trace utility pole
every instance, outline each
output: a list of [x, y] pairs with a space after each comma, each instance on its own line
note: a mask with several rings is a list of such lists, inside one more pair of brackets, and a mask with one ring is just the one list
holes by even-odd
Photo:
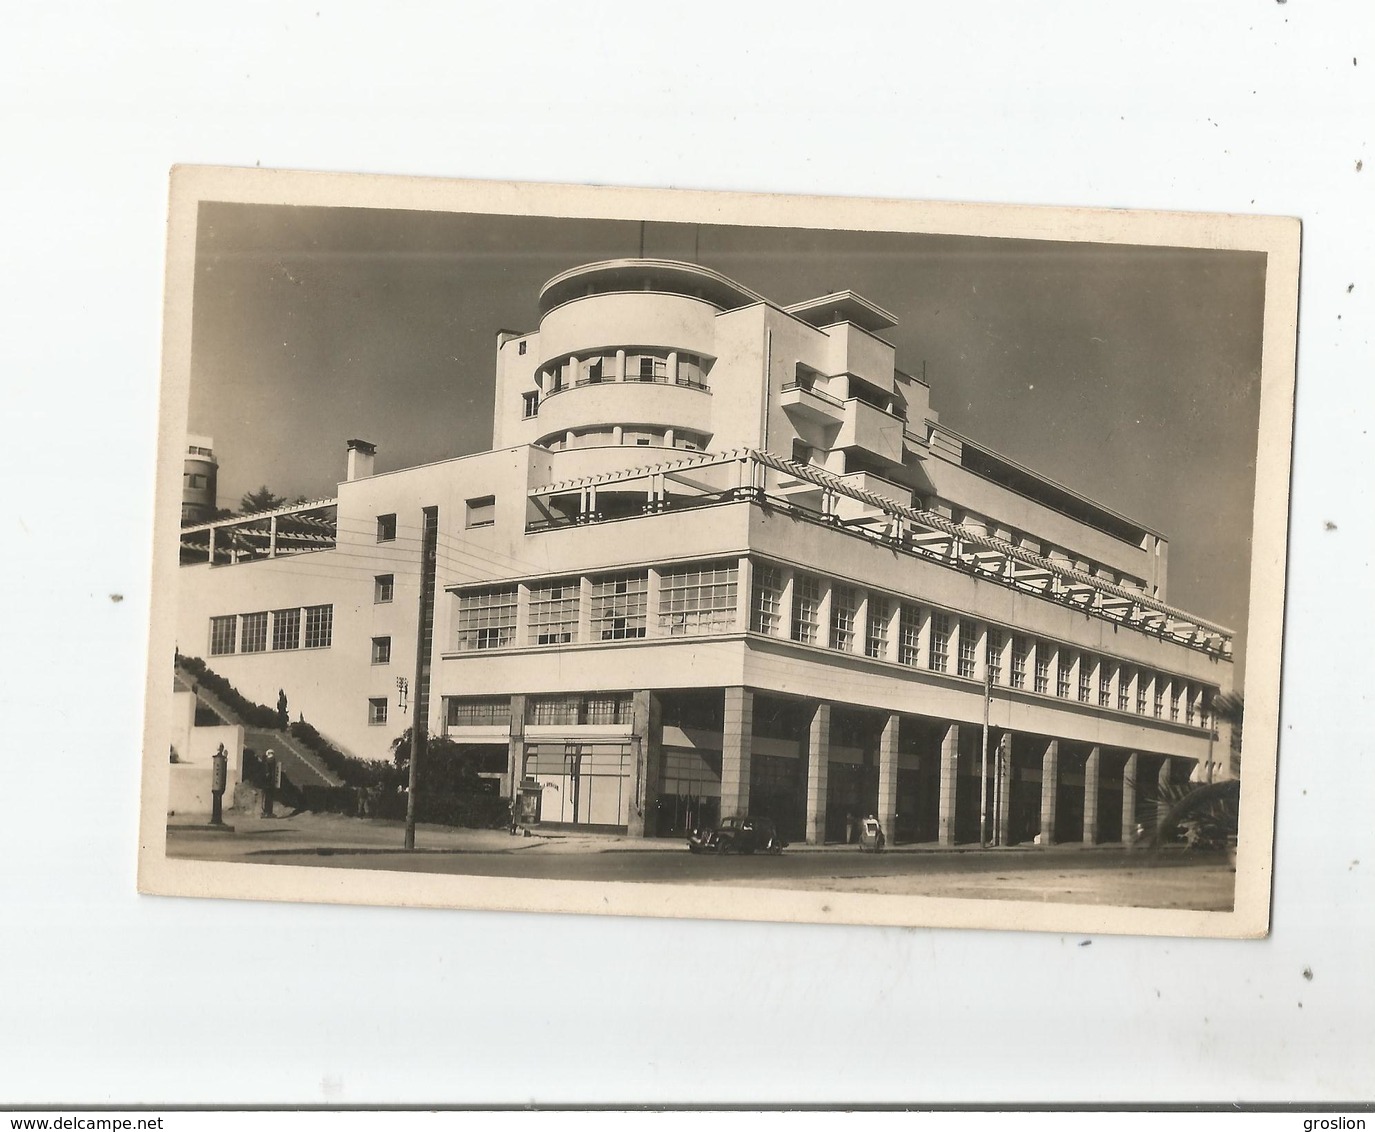
[[428, 682], [432, 642], [435, 577], [437, 562], [437, 508], [428, 507], [424, 509], [415, 665], [415, 710], [412, 721], [404, 845], [405, 850], [412, 851], [415, 847], [416, 799], [419, 760], [424, 750], [428, 711]]
[[985, 646], [984, 668], [983, 713], [981, 743], [980, 802], [980, 838], [982, 847], [987, 847], [989, 843], [987, 824], [988, 747], [990, 706], [992, 692], [991, 669], [988, 663], [987, 650]]

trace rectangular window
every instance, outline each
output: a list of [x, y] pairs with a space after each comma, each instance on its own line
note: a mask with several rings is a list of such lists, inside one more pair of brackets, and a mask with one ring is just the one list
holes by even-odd
[[308, 649], [315, 648], [329, 648], [332, 643], [332, 604], [304, 608], [305, 619], [304, 647]]
[[950, 617], [943, 613], [932, 613], [930, 624], [930, 643], [928, 665], [930, 670], [943, 672], [948, 671], [950, 634]]
[[577, 638], [580, 598], [580, 581], [575, 578], [533, 584], [530, 589], [529, 620], [527, 643], [534, 645], [552, 645], [570, 643]]
[[394, 598], [394, 574], [385, 574], [375, 576], [374, 603], [391, 603]]
[[1136, 700], [1136, 713], [1140, 715], [1145, 715], [1147, 708], [1147, 674], [1143, 671], [1138, 670], [1137, 677]]
[[1085, 654], [1080, 657], [1078, 672], [1077, 689], [1078, 702], [1087, 703], [1091, 702], [1092, 666], [1092, 659], [1089, 655]]
[[210, 624], [210, 652], [211, 656], [234, 654], [236, 645], [236, 639], [237, 617], [234, 615], [211, 617]]
[[378, 516], [376, 522], [377, 542], [395, 541], [397, 528], [397, 517], [395, 513]]
[[266, 652], [268, 640], [268, 613], [263, 611], [243, 615], [242, 620], [240, 651], [244, 653]]
[[1002, 654], [1004, 646], [1004, 635], [1001, 629], [989, 627], [987, 633], [986, 661], [988, 672], [988, 679], [991, 684], [998, 685], [1002, 684]]
[[513, 586], [487, 589], [460, 594], [457, 631], [459, 651], [487, 650], [509, 647], [513, 642], [516, 621], [517, 591]]
[[1111, 707], [1112, 693], [1112, 678], [1113, 672], [1112, 667], [1106, 659], [1099, 659], [1099, 707]]
[[892, 608], [889, 599], [870, 594], [868, 605], [865, 648], [865, 655], [872, 658], [886, 659], [888, 654], [888, 639]]
[[580, 722], [590, 725], [618, 725], [632, 722], [632, 697], [625, 693], [588, 694], [583, 700]]
[[819, 618], [822, 588], [820, 579], [809, 575], [796, 575], [794, 579], [791, 639], [802, 643], [817, 644], [819, 639]]
[[1154, 718], [1162, 718], [1163, 714], [1163, 703], [1165, 692], [1166, 682], [1157, 674], [1154, 684], [1153, 707], [1153, 714]]
[[917, 666], [920, 662], [920, 642], [921, 610], [917, 607], [903, 604], [900, 610], [899, 621], [898, 662], [910, 666]]
[[446, 724], [451, 727], [458, 726], [489, 726], [510, 724], [510, 700], [503, 698], [472, 698], [446, 697]]
[[1059, 654], [1057, 667], [1056, 696], [1063, 698], [1068, 698], [1071, 690], [1071, 677], [1073, 658], [1071, 654], [1062, 649]]
[[375, 665], [382, 665], [389, 664], [391, 659], [391, 636], [372, 637], [371, 656], [371, 663]]
[[1187, 725], [1192, 726], [1195, 724], [1196, 707], [1194, 698], [1190, 695], [1190, 690], [1186, 687], [1183, 692], [1182, 697], [1185, 703], [1185, 721]]
[[494, 496], [490, 495], [466, 500], [466, 527], [470, 528], [488, 526], [493, 525], [495, 520], [495, 500]]
[[527, 352], [527, 348], [528, 344], [526, 340], [522, 340], [518, 342], [518, 355], [525, 355]]
[[523, 419], [529, 419], [537, 416], [539, 403], [539, 393], [536, 391], [530, 391], [522, 393], [522, 407]]
[[959, 622], [959, 631], [957, 673], [960, 677], [973, 678], [976, 672], [976, 665], [978, 626], [975, 622], [962, 618]]
[[1029, 649], [1029, 639], [1020, 635], [1014, 635], [1012, 645], [1011, 670], [1011, 686], [1020, 689], [1027, 688], [1027, 665]]
[[649, 356], [641, 356], [638, 360], [638, 379], [642, 382], [665, 382], [667, 375], [667, 363], [666, 359]]
[[368, 724], [374, 726], [384, 725], [387, 721], [388, 709], [388, 702], [386, 698], [369, 698], [368, 703]]
[[273, 651], [293, 650], [300, 648], [300, 639], [301, 617], [299, 608], [275, 610], [272, 613], [272, 639], [271, 646]]
[[1130, 680], [1130, 671], [1124, 666], [1119, 666], [1118, 673], [1116, 705], [1118, 711], [1125, 712], [1129, 710]]
[[664, 571], [661, 576], [658, 615], [660, 630], [669, 635], [693, 635], [731, 632], [735, 628], [738, 585], [738, 565], [732, 561]]
[[646, 632], [648, 580], [646, 571], [606, 576], [592, 580], [591, 632], [593, 640], [618, 640], [643, 638]]
[[1182, 688], [1177, 690], [1173, 685], [1167, 689], [1169, 716], [1171, 721], [1177, 722], [1179, 718], [1179, 702], [1184, 693]]
[[1037, 642], [1035, 646], [1034, 673], [1034, 691], [1039, 694], [1049, 694], [1050, 648], [1045, 642]]
[[781, 627], [781, 614], [783, 591], [783, 571], [777, 567], [755, 562], [753, 572], [753, 588], [751, 614], [751, 627], [753, 631], [773, 636], [779, 635]]
[[833, 583], [831, 591], [830, 628], [830, 647], [839, 651], [852, 651], [855, 637], [855, 625], [858, 602], [856, 591], [851, 587]]

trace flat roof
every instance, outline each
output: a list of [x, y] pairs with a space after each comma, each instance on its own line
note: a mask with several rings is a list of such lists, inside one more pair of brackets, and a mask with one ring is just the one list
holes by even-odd
[[556, 275], [544, 284], [539, 295], [539, 309], [541, 316], [565, 302], [595, 294], [641, 291], [658, 291], [680, 294], [701, 299], [723, 310], [730, 310], [766, 300], [762, 296], [715, 270], [691, 263], [661, 259], [627, 258], [582, 265]]
[[897, 317], [851, 290], [847, 289], [788, 306], [783, 309], [814, 326], [821, 327], [848, 321], [871, 334], [897, 326]]

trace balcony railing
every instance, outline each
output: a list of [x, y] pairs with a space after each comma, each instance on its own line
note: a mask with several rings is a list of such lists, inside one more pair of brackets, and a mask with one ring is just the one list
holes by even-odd
[[839, 409], [843, 409], [844, 402], [827, 393], [817, 389], [810, 385], [794, 381], [784, 384], [781, 388], [781, 392], [801, 391], [817, 398]]
[[580, 378], [571, 383], [564, 383], [546, 390], [543, 395], [544, 400], [574, 388], [580, 388], [591, 385], [640, 384], [670, 385], [710, 393], [710, 388], [706, 383], [692, 379], [681, 377], [671, 380], [665, 376], [649, 376], [627, 375], [622, 381], [612, 377], [591, 378], [591, 377]]
[[[531, 510], [526, 529], [529, 533], [747, 501], [832, 528], [1155, 637], [1227, 659], [1232, 656], [1232, 630], [1172, 606], [1144, 592], [1078, 570], [1062, 560], [1050, 559], [932, 512], [899, 503], [859, 487], [834, 474], [755, 449], [740, 450], [567, 480], [539, 487], [529, 493]], [[819, 504], [783, 490], [779, 475], [791, 480], [808, 480], [821, 489]], [[644, 503], [632, 507], [634, 495], [644, 492]]]

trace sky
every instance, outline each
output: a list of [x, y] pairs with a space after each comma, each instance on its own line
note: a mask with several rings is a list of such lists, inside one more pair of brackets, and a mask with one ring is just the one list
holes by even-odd
[[212, 436], [219, 465], [219, 506], [236, 508], [243, 493], [265, 484], [281, 496], [331, 497], [344, 473], [346, 440], [357, 437], [378, 445], [377, 470], [385, 471], [484, 450], [490, 445], [496, 332], [537, 330], [539, 289], [551, 276], [581, 263], [640, 255], [691, 260], [716, 269], [782, 306], [848, 287], [894, 314], [898, 367], [926, 378], [942, 423], [1162, 533], [1170, 540], [1169, 601], [1236, 630], [1237, 681], [1243, 674], [1258, 417], [1265, 260], [1261, 253], [909, 234], [219, 203], [200, 205], [193, 317], [189, 432]]

